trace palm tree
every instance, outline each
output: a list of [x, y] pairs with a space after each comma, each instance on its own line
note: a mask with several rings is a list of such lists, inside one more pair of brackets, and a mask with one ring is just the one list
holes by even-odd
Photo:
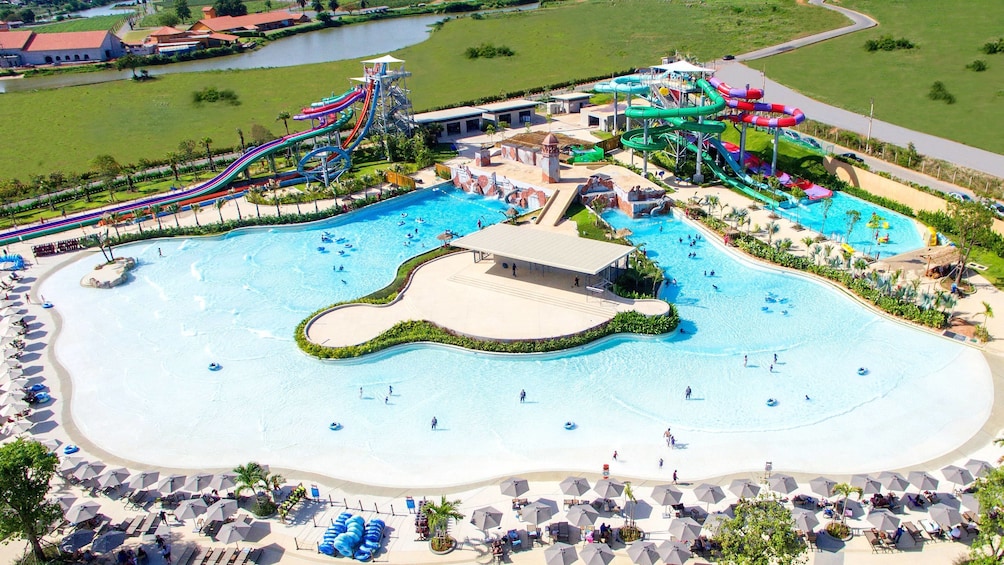
[[158, 230], [162, 230], [162, 226], [161, 221], [159, 215], [162, 211], [162, 206], [155, 204], [151, 204], [148, 209], [150, 214], [157, 220]]
[[118, 212], [111, 212], [104, 215], [103, 218], [106, 224], [110, 224], [116, 232], [116, 238], [120, 238], [118, 227], [118, 223], [120, 223], [122, 218], [122, 214]]
[[288, 126], [288, 121], [291, 117], [291, 114], [287, 111], [282, 111], [277, 115], [276, 121], [282, 121], [284, 125], [287, 137], [290, 134]]
[[820, 232], [825, 238], [825, 224], [827, 219], [828, 213], [833, 203], [832, 197], [828, 197], [823, 199], [822, 200], [822, 220], [820, 228]]
[[241, 128], [237, 128], [236, 131], [239, 136], [240, 141], [241, 153], [243, 154], [245, 151], [245, 146], [244, 133]]
[[848, 483], [838, 483], [833, 487], [832, 491], [834, 495], [843, 495], [843, 498], [839, 506], [840, 510], [841, 524], [846, 524], [846, 511], [845, 513], [846, 502], [852, 494], [856, 494], [860, 498], [864, 492], [861, 488], [853, 486]]
[[825, 244], [823, 247], [823, 258], [828, 261], [831, 255], [834, 248], [834, 246], [830, 244]]
[[228, 192], [229, 197], [231, 198], [235, 205], [239, 220], [242, 220], [242, 215], [240, 211], [239, 204], [235, 196], [235, 189], [231, 188]]
[[180, 229], [180, 223], [178, 218], [178, 214], [181, 208], [178, 203], [171, 203], [166, 208], [168, 212], [172, 213], [176, 222], [176, 227]]
[[624, 489], [623, 493], [626, 500], [631, 502], [631, 507], [628, 516], [627, 525], [629, 529], [635, 527], [635, 513], [637, 502], [630, 480], [624, 483]]
[[210, 146], [213, 141], [210, 137], [205, 137], [200, 141], [205, 147], [208, 161], [211, 169], [211, 171], [215, 172], [215, 164], [214, 164], [211, 151]]
[[258, 188], [251, 187], [248, 192], [252, 197], [248, 199], [255, 205], [256, 215], [260, 220], [260, 210], [258, 202], [261, 198], [262, 191]]
[[222, 214], [222, 209], [226, 203], [226, 199], [221, 197], [214, 202], [214, 205], [218, 212], [221, 224], [225, 223]]
[[867, 268], [868, 264], [864, 259], [859, 257], [854, 261], [853, 266], [855, 270], [864, 272], [863, 271]]
[[170, 152], [166, 155], [166, 159], [173, 174], [174, 178], [176, 182], [180, 182], [179, 171], [179, 165], [181, 162], [181, 157], [178, 153], [174, 152]]
[[846, 239], [844, 240], [849, 242], [851, 233], [858, 222], [861, 218], [861, 213], [856, 210], [849, 210], [845, 212], [845, 219], [847, 226]]
[[143, 232], [142, 223], [143, 209], [137, 207], [133, 212], [134, 223], [138, 226], [140, 234], [144, 233]]
[[244, 491], [249, 490], [257, 497], [259, 491], [266, 480], [266, 474], [263, 467], [258, 462], [250, 462], [245, 465], [239, 466], [232, 471], [236, 474], [235, 481], [236, 485], [235, 494], [239, 496]]
[[277, 216], [281, 217], [280, 200], [279, 196], [277, 195], [273, 195], [272, 197], [272, 201], [275, 206], [277, 210]]
[[769, 246], [772, 241], [773, 235], [777, 233], [780, 229], [780, 226], [774, 221], [772, 221], [767, 224], [766, 228], [768, 240], [767, 242]]
[[443, 495], [439, 503], [426, 503], [424, 510], [428, 520], [428, 525], [433, 534], [432, 546], [433, 550], [440, 551], [448, 549], [452, 546], [453, 542], [449, 535], [449, 526], [451, 520], [460, 522], [465, 516], [458, 510], [461, 500], [449, 501]]
[[801, 241], [805, 246], [806, 251], [808, 252], [812, 246], [814, 242], [815, 241], [813, 237], [809, 236], [802, 238]]
[[194, 216], [197, 226], [200, 226], [198, 215], [201, 210], [201, 206], [196, 203], [194, 203], [190, 205], [190, 210], [193, 212]]
[[711, 210], [719, 204], [720, 200], [717, 196], [713, 195], [706, 196], [705, 202], [708, 207], [708, 214], [711, 215]]
[[983, 326], [986, 330], [987, 319], [994, 317], [994, 313], [991, 305], [987, 301], [982, 301], [984, 320]]

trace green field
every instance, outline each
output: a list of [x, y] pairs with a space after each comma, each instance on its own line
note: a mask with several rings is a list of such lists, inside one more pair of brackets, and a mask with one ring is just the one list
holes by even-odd
[[[867, 13], [880, 22], [878, 27], [752, 63], [753, 67], [766, 70], [768, 76], [811, 97], [865, 115], [869, 113], [869, 100], [875, 98], [875, 118], [999, 153], [1004, 151], [1004, 65], [1004, 54], [987, 55], [979, 51], [983, 44], [1004, 36], [1004, 3], [1000, 0], [970, 0], [951, 2], [940, 0], [844, 0], [841, 5]], [[910, 50], [866, 52], [864, 42], [885, 35], [909, 39], [920, 47]], [[957, 101], [952, 105], [928, 99], [928, 94], [934, 81], [941, 81]], [[982, 73], [964, 68], [977, 59], [985, 60], [990, 68]]]
[[[414, 77], [408, 80], [416, 110], [524, 88], [653, 64], [676, 50], [705, 59], [773, 44], [793, 36], [791, 29], [807, 34], [840, 25], [845, 19], [832, 12], [783, 0], [731, 0], [727, 6], [715, 1], [691, 6], [659, 0], [595, 0], [532, 12], [476, 20], [465, 18], [450, 22], [424, 42], [393, 54], [405, 60]], [[18, 177], [25, 181], [33, 174], [59, 169], [65, 172], [86, 170], [96, 154], [109, 153], [121, 163], [160, 158], [176, 148], [180, 140], [211, 137], [217, 147], [238, 145], [236, 127], [248, 132], [254, 121], [278, 134], [283, 126], [274, 119], [280, 111], [293, 111], [332, 93], [341, 93], [355, 84], [347, 78], [360, 75], [360, 64], [354, 60], [332, 63], [273, 69], [174, 74], [141, 84], [127, 81], [46, 91], [5, 94], [3, 98], [6, 114], [18, 117], [18, 143], [0, 155], [0, 179]], [[196, 108], [191, 101], [193, 92], [209, 86], [237, 92], [241, 106], [204, 105]], [[515, 57], [468, 60], [463, 51], [489, 39], [514, 49]]]
[[36, 27], [32, 27], [31, 30], [40, 33], [74, 32], [89, 31], [114, 31], [128, 16], [131, 12], [127, 11], [123, 11], [121, 15], [100, 16], [87, 18], [72, 19], [43, 25]]

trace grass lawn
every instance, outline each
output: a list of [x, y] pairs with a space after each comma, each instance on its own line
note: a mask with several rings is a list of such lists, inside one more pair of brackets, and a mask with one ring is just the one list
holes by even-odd
[[31, 30], [40, 33], [74, 32], [89, 31], [113, 31], [126, 19], [127, 15], [132, 12], [123, 11], [122, 15], [96, 16], [97, 17], [72, 19], [43, 25], [31, 28]]
[[[869, 100], [875, 98], [875, 118], [999, 153], [1004, 153], [1004, 110], [1004, 54], [987, 55], [979, 51], [983, 44], [1004, 36], [1004, 3], [999, 0], [970, 0], [947, 3], [941, 0], [843, 0], [842, 5], [867, 13], [880, 22], [878, 27], [751, 63], [755, 68], [764, 69], [769, 77], [822, 101], [866, 115], [869, 111]], [[919, 47], [911, 50], [866, 52], [864, 42], [885, 35], [907, 38]], [[941, 81], [957, 101], [952, 105], [928, 99], [928, 94], [934, 81]], [[977, 59], [986, 60], [989, 69], [976, 73], [964, 67]]]
[[[784, 0], [731, 0], [727, 6], [715, 1], [690, 6], [658, 0], [593, 0], [530, 12], [497, 15], [480, 20], [465, 18], [449, 22], [423, 43], [393, 53], [404, 60], [413, 75], [408, 82], [416, 111], [503, 92], [652, 64], [675, 50], [705, 59], [731, 52], [742, 52], [843, 24], [843, 18], [829, 11]], [[278, 134], [282, 126], [274, 121], [280, 111], [292, 111], [333, 93], [341, 93], [354, 84], [347, 78], [361, 74], [359, 61], [340, 62], [271, 69], [170, 74], [141, 84], [127, 81], [45, 91], [3, 94], [5, 113], [18, 121], [18, 143], [0, 155], [0, 179], [16, 177], [26, 180], [36, 173], [86, 170], [94, 156], [107, 152], [121, 163], [137, 162], [140, 158], [159, 158], [176, 149], [180, 140], [211, 137], [217, 147], [238, 145], [237, 127], [247, 133], [255, 122]], [[234, 90], [242, 101], [240, 106], [206, 104], [196, 108], [191, 102], [192, 93], [205, 87]], [[515, 57], [469, 60], [464, 55], [465, 48], [483, 43], [488, 37], [515, 50]], [[38, 108], [47, 109], [42, 120]]]

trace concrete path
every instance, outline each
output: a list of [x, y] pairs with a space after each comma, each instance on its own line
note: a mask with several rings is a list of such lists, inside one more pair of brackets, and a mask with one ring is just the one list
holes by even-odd
[[819, 33], [743, 54], [735, 57], [736, 61], [750, 61], [790, 51], [797, 48], [823, 41], [876, 26], [878, 22], [866, 15], [849, 9], [824, 3], [824, 0], [809, 0], [809, 4], [838, 12], [846, 16], [852, 21], [851, 25], [840, 28]]

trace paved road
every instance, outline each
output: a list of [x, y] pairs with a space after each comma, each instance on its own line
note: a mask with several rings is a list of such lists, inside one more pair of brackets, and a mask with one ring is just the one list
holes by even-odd
[[878, 22], [866, 15], [844, 8], [827, 4], [822, 0], [809, 0], [810, 4], [838, 12], [844, 15], [852, 21], [851, 25], [836, 29], [797, 39], [736, 56], [735, 61], [748, 61], [783, 53], [791, 50], [876, 26]]
[[[764, 85], [770, 102], [794, 105], [803, 110], [808, 117], [862, 135], [867, 135], [869, 122], [868, 117], [814, 100], [772, 80], [764, 78], [763, 74], [740, 63], [786, 52], [801, 47], [871, 27], [878, 24], [866, 15], [825, 3], [821, 0], [810, 0], [811, 4], [842, 13], [853, 21], [852, 25], [784, 43], [737, 56], [735, 62], [723, 62], [715, 75], [730, 84], [739, 85], [748, 84], [757, 86]], [[904, 147], [912, 142], [920, 153], [978, 171], [1004, 178], [1004, 155], [994, 153], [878, 120], [873, 120], [872, 125], [872, 138]]]

